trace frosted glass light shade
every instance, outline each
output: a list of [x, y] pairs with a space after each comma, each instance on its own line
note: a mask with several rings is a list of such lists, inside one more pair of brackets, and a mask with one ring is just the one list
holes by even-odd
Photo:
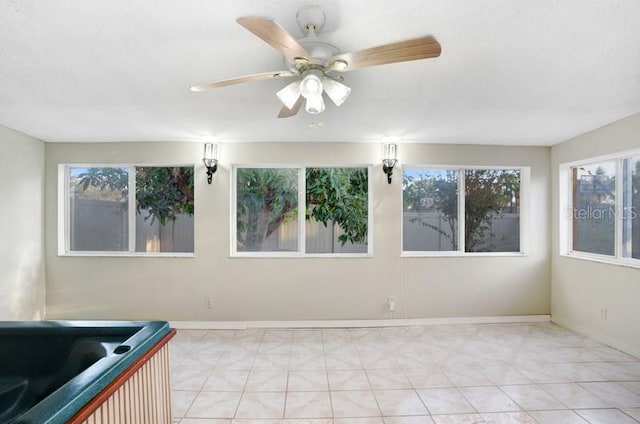
[[305, 109], [307, 113], [313, 114], [317, 114], [322, 113], [325, 109], [325, 105], [322, 96], [321, 92], [318, 94], [311, 95], [306, 98]]
[[351, 91], [350, 87], [343, 84], [330, 78], [325, 77], [323, 81], [324, 90], [335, 105], [339, 107], [346, 100], [349, 95]]
[[310, 71], [311, 72], [307, 73], [300, 83], [300, 89], [302, 96], [308, 99], [310, 97], [322, 94], [323, 90], [323, 83], [320, 77]]
[[286, 86], [282, 89], [277, 92], [276, 95], [281, 102], [289, 109], [292, 109], [301, 94], [300, 87], [300, 81], [294, 81]]

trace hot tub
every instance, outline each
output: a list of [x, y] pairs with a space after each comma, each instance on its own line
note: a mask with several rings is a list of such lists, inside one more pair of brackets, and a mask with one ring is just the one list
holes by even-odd
[[[175, 333], [166, 322], [158, 321], [135, 322], [105, 321], [44, 321], [40, 322], [0, 322], [0, 423], [15, 424], [56, 424], [89, 422], [93, 413], [98, 413], [103, 422], [170, 422], [168, 370], [168, 341]], [[138, 397], [152, 401], [153, 405], [140, 405], [139, 400], [134, 402], [127, 397]], [[128, 382], [136, 378], [135, 387]], [[114, 420], [104, 420], [111, 415]], [[152, 411], [153, 407], [162, 411]]]

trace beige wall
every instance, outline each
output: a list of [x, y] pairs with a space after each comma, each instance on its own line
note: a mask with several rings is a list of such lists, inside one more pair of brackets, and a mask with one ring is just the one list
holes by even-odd
[[[221, 144], [220, 165], [212, 186], [206, 185], [206, 176], [201, 161], [202, 143], [48, 143], [46, 147], [47, 313], [49, 318], [99, 318], [193, 320], [296, 320], [319, 319], [375, 319], [392, 317], [386, 310], [386, 298], [393, 296], [398, 306], [393, 317], [402, 318], [548, 314], [550, 302], [549, 148], [531, 148], [410, 144], [400, 146], [400, 163], [423, 164], [531, 166], [532, 203], [529, 255], [522, 257], [442, 258], [400, 258], [401, 194], [401, 170], [395, 173], [393, 184], [388, 185], [379, 165], [381, 146], [367, 143], [229, 143]], [[375, 164], [372, 186], [374, 225], [373, 232], [374, 256], [370, 258], [320, 258], [278, 259], [230, 258], [230, 165], [251, 163], [333, 165]], [[151, 258], [57, 257], [57, 164], [62, 163], [149, 163], [170, 164], [175, 162], [196, 164], [195, 258]], [[213, 297], [214, 309], [204, 309], [206, 296]]]
[[44, 198], [44, 143], [36, 139], [0, 125], [0, 196], [1, 200], [0, 219], [2, 226], [0, 241], [0, 320], [24, 320], [39, 319], [44, 316], [45, 293], [44, 270], [44, 230], [43, 226]]
[[[637, 304], [640, 297], [640, 269], [631, 268], [559, 256], [558, 228], [559, 224], [558, 172], [559, 164], [613, 153], [640, 147], [640, 114], [638, 114], [554, 146], [551, 150], [553, 215], [552, 272], [552, 317], [555, 322], [588, 335], [640, 357], [640, 309]], [[606, 321], [600, 318], [600, 308], [607, 308], [608, 312]]]

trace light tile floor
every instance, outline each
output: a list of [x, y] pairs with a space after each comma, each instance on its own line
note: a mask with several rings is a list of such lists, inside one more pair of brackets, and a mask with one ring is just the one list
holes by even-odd
[[475, 423], [588, 424], [623, 424], [640, 422], [640, 363], [638, 359], [553, 324], [452, 325], [355, 329], [275, 330], [180, 330], [171, 343], [172, 397], [174, 424], [247, 424], [251, 423], [322, 424], [471, 424]]

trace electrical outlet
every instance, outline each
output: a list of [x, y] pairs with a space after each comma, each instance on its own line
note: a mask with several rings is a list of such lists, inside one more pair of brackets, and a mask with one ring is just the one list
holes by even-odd
[[395, 310], [395, 301], [393, 297], [389, 297], [387, 300], [387, 305], [388, 309], [390, 312], [394, 312]]
[[600, 317], [602, 320], [606, 320], [607, 318], [607, 308], [601, 308], [600, 311]]
[[205, 301], [204, 303], [205, 309], [213, 309], [213, 298], [211, 297], [205, 297]]

